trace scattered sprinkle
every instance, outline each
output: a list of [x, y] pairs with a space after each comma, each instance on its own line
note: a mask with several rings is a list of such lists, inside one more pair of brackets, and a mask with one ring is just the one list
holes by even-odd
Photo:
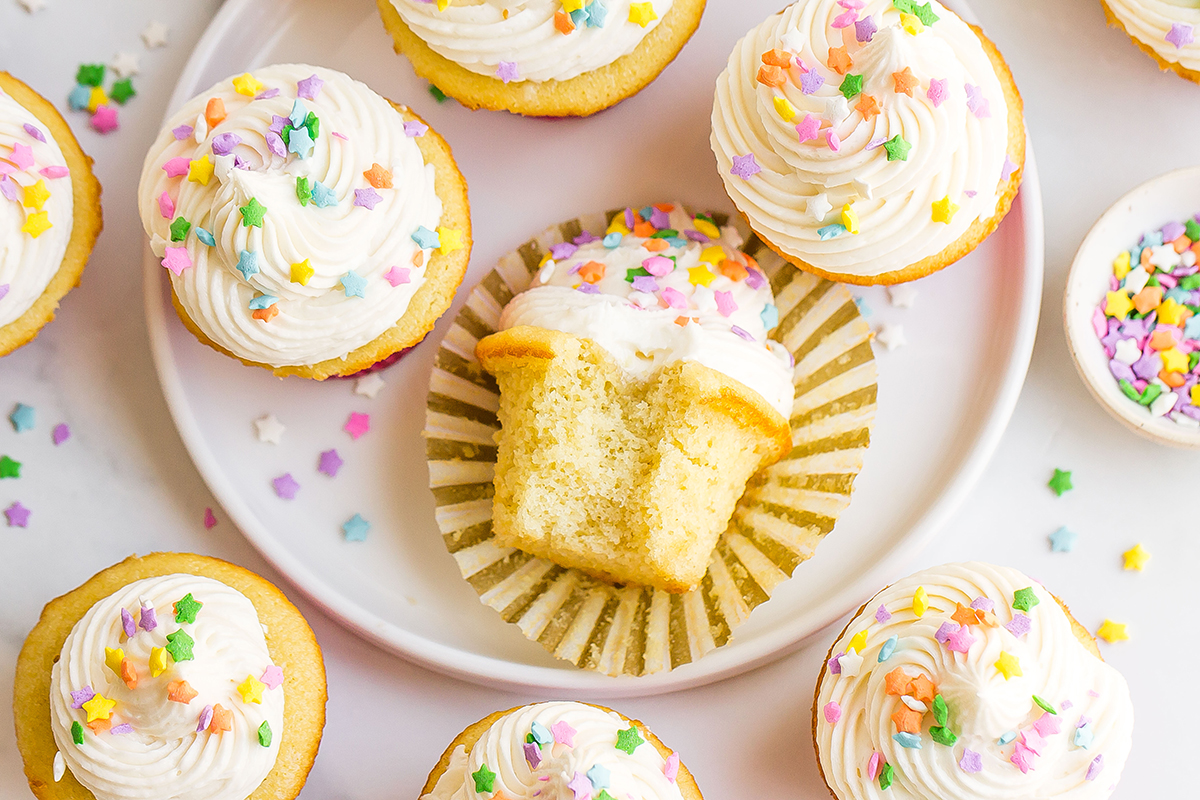
[[1071, 471], [1064, 471], [1055, 467], [1054, 473], [1048, 485], [1055, 494], [1060, 497], [1066, 492], [1073, 489]]
[[290, 473], [286, 473], [272, 480], [272, 484], [278, 497], [288, 500], [294, 499], [300, 486], [299, 484]]
[[1123, 567], [1125, 571], [1143, 571], [1151, 556], [1151, 555], [1140, 542], [1132, 548], [1123, 553], [1124, 562]]

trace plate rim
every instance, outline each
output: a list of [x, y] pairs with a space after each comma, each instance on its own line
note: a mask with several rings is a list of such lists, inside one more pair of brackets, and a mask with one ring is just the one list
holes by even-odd
[[[896, 575], [933, 539], [975, 485], [995, 452], [1013, 414], [1029, 367], [1038, 328], [1044, 272], [1044, 221], [1041, 188], [1028, 130], [1023, 181], [1017, 200], [1024, 231], [1023, 283], [1018, 306], [1019, 317], [1002, 379], [987, 420], [936, 499], [892, 548], [880, 556], [873, 567], [813, 608], [801, 619], [775, 628], [770, 634], [719, 648], [698, 661], [667, 672], [637, 678], [609, 676], [573, 668], [538, 666], [486, 656], [438, 643], [386, 621], [340, 594], [279, 544], [223, 475], [192, 414], [170, 346], [163, 277], [147, 241], [144, 246], [143, 295], [151, 351], [157, 377], [175, 427], [198, 473], [239, 532], [299, 592], [342, 625], [385, 650], [434, 671], [480, 685], [514, 691], [570, 691], [589, 698], [637, 697], [685, 690], [739, 675], [797, 650]], [[164, 120], [195, 93], [198, 76], [236, 19], [257, 0], [230, 0], [222, 6], [194, 48], [167, 103]], [[964, 0], [947, 3], [966, 19], [974, 18]]]

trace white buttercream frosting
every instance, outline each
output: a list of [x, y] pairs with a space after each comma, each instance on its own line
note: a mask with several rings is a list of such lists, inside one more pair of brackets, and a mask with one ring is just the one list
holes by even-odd
[[[432, 248], [428, 239], [419, 246], [412, 236], [421, 228], [436, 233], [443, 207], [435, 191], [435, 167], [426, 163], [414, 138], [424, 127], [410, 124], [385, 100], [362, 83], [329, 69], [292, 64], [259, 68], [243, 86], [261, 100], [238, 92], [234, 80], [223, 81], [189, 101], [171, 117], [146, 157], [139, 190], [141, 216], [155, 254], [170, 264], [190, 263], [169, 276], [182, 309], [208, 338], [240, 358], [277, 367], [309, 364], [339, 358], [380, 336], [403, 316], [421, 284]], [[299, 122], [312, 113], [318, 121], [315, 142], [305, 157], [286, 150], [278, 131], [293, 113]], [[261, 227], [245, 225], [242, 212], [252, 201], [266, 208]], [[205, 109], [213, 98], [222, 101], [226, 117], [213, 127], [205, 122]], [[389, 173], [392, 188], [373, 186], [366, 173], [377, 165]], [[200, 176], [210, 162], [214, 172], [205, 185], [187, 174], [170, 175], [196, 164]], [[192, 225], [182, 241], [172, 242], [171, 224], [180, 216]], [[255, 318], [251, 301], [276, 309], [270, 320]], [[302, 203], [297, 179], [307, 180], [313, 198]], [[239, 269], [245, 251], [257, 271]], [[307, 266], [312, 269], [306, 283], [296, 282]], [[204, 234], [212, 234], [213, 247], [201, 241]], [[346, 284], [361, 286], [361, 297]], [[186, 247], [186, 256], [168, 248]]]
[[[634, 727], [615, 713], [577, 702], [548, 702], [521, 707], [498, 719], [468, 751], [461, 745], [453, 751], [449, 764], [431, 792], [422, 796], [421, 800], [488, 800], [502, 795], [513, 800], [574, 800], [585, 795], [596, 799], [604, 791], [615, 800], [683, 800], [674, 776], [678, 768], [677, 756], [670, 765], [657, 749], [638, 735], [626, 749], [618, 749], [618, 733]], [[495, 774], [489, 784], [485, 776]]]
[[[717, 83], [712, 118], [711, 144], [728, 193], [756, 230], [791, 257], [829, 273], [874, 276], [900, 270], [936, 254], [961, 237], [977, 219], [990, 219], [996, 212], [1002, 176], [1007, 177], [1008, 109], [998, 76], [978, 37], [962, 20], [934, 0], [924, 6], [938, 19], [928, 26], [896, 9], [890, 0], [867, 0], [861, 9], [843, 7], [834, 0], [800, 0], [751, 30], [735, 47]], [[758, 80], [765, 52], [784, 51], [791, 66], [773, 74], [779, 87]], [[735, 157], [742, 161], [752, 155], [761, 172], [743, 177], [733, 173]], [[847, 100], [841, 89], [848, 76], [862, 76], [862, 89]], [[911, 69], [911, 97], [896, 90], [895, 74]], [[884, 146], [898, 136], [910, 146], [905, 161], [898, 156], [903, 145]], [[831, 58], [831, 50], [843, 48], [850, 65]], [[865, 95], [873, 99], [880, 110], [872, 119]], [[935, 202], [953, 212], [941, 222]], [[831, 61], [844, 69], [844, 76], [831, 67]]]
[[[653, 215], [661, 229], [676, 232], [664, 250], [652, 251], [645, 248], [652, 238], [625, 232], [624, 216], [615, 217], [609, 238], [565, 246], [558, 259], [545, 262], [530, 288], [509, 302], [501, 315], [500, 330], [526, 325], [555, 330], [591, 340], [612, 355], [625, 370], [637, 379], [648, 379], [663, 366], [674, 361], [695, 361], [737, 380], [758, 393], [785, 418], [790, 417], [793, 393], [791, 358], [782, 344], [767, 338], [779, 318], [768, 280], [736, 246], [741, 240], [735, 228], [727, 227], [712, 241], [697, 241], [697, 225], [718, 233], [710, 221], [690, 217], [681, 204], [674, 203], [669, 214], [661, 211]], [[631, 270], [641, 277], [629, 280]]]
[[[607, 65], [634, 51], [646, 35], [656, 27], [672, 5], [673, 0], [583, 0], [568, 26], [561, 21], [556, 27], [555, 13], [567, 14], [560, 0], [452, 0], [446, 8], [439, 8], [439, 3], [420, 0], [391, 0], [404, 23], [435, 52], [472, 72], [495, 77], [502, 62], [515, 65], [515, 72], [500, 77], [519, 81], [542, 82], [552, 80], [564, 81]], [[644, 26], [630, 17], [632, 6], [652, 9]]]
[[[1069, 617], [1046, 589], [1017, 570], [978, 563], [935, 566], [892, 584], [874, 597], [833, 646], [834, 655], [818, 688], [816, 737], [822, 773], [839, 799], [950, 800], [1049, 798], [1091, 800], [1108, 797], [1119, 778], [1131, 747], [1133, 712], [1128, 687], [1121, 674], [1091, 653], [1076, 637]], [[893, 715], [921, 697], [888, 693], [888, 675], [897, 669], [908, 678], [927, 678], [948, 708], [945, 723], [940, 726], [928, 695], [914, 737], [920, 748], [907, 747], [895, 738], [900, 732]], [[952, 745], [934, 741], [938, 726], [953, 733]], [[929, 608], [919, 618], [914, 603], [922, 588]], [[975, 622], [966, 617], [972, 607], [995, 615]], [[890, 765], [891, 788], [879, 786], [884, 764]], [[856, 654], [851, 646], [864, 629], [867, 637]], [[962, 632], [951, 618], [957, 613], [967, 624]], [[886, 654], [894, 635], [894, 653]]]
[[[1166, 61], [1179, 64], [1189, 70], [1200, 71], [1200, 5], [1194, 0], [1106, 0], [1107, 6], [1129, 34], [1152, 50], [1157, 56]], [[1172, 28], [1176, 28], [1176, 33], [1172, 34]]]
[[[51, 725], [57, 747], [72, 775], [99, 800], [246, 800], [274, 766], [283, 734], [284, 688], [262, 688], [261, 703], [245, 701], [237, 688], [250, 678], [260, 679], [272, 664], [261, 623], [252, 602], [238, 591], [218, 581], [196, 575], [174, 574], [135, 581], [95, 604], [73, 627], [52, 670], [50, 690]], [[86, 725], [89, 707], [72, 707], [91, 693], [115, 702], [106, 725], [95, 731]], [[194, 640], [192, 660], [178, 660], [155, 650], [172, 644], [166, 637], [181, 631]], [[211, 727], [198, 731], [208, 706], [229, 711], [230, 730], [214, 732]], [[134, 689], [105, 661], [118, 647], [137, 677]], [[174, 604], [189, 595], [201, 604], [193, 622], [175, 622]], [[170, 687], [184, 680], [196, 695], [186, 703], [169, 700]], [[270, 746], [262, 745], [259, 731], [265, 722], [270, 732]], [[162, 673], [152, 676], [154, 658], [164, 658]], [[155, 626], [146, 624], [146, 606], [154, 609]], [[125, 610], [135, 626], [133, 636], [127, 636]]]
[[[73, 230], [73, 189], [63, 153], [47, 127], [13, 97], [0, 89], [0, 327], [11, 323], [27, 311], [42, 294], [59, 269]], [[30, 218], [43, 213], [50, 227], [34, 234], [35, 228], [21, 230], [39, 222]], [[42, 188], [49, 193], [38, 212], [36, 202]], [[50, 176], [40, 172], [49, 169]]]

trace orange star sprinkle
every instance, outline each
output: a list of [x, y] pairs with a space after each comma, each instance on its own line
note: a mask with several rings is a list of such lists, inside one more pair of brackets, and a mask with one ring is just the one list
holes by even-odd
[[860, 95], [859, 101], [854, 108], [861, 113], [865, 121], [872, 121], [880, 112], [880, 107], [877, 100], [872, 96], [864, 93]]
[[932, 702], [936, 694], [936, 688], [933, 682], [927, 677], [923, 675], [919, 675], [912, 679], [911, 689], [910, 694], [916, 699], [924, 703], [928, 704]]
[[668, 245], [664, 239], [648, 239], [643, 243], [643, 247], [650, 252], [659, 252], [668, 248]]
[[777, 88], [783, 87], [787, 81], [787, 76], [785, 71], [778, 66], [764, 65], [761, 66], [757, 75], [757, 81], [761, 84]]
[[112, 724], [111, 719], [95, 719], [85, 724], [95, 733], [99, 733], [107, 731], [111, 728]]
[[721, 261], [718, 267], [722, 275], [729, 278], [734, 281], [740, 281], [745, 279], [748, 275], [747, 269], [741, 264], [735, 261], [728, 259]]
[[840, 75], [845, 75], [853, 65], [853, 61], [849, 54], [846, 46], [836, 48], [830, 48], [828, 55], [828, 66]]
[[252, 312], [252, 318], [265, 322], [269, 322], [279, 313], [276, 303], [264, 309], [257, 309]]
[[964, 606], [960, 603], [956, 603], [957, 608], [951, 619], [960, 625], [978, 625], [983, 623], [983, 616], [981, 611], [968, 607]]
[[169, 701], [176, 702], [183, 704], [189, 704], [198, 694], [190, 685], [186, 680], [170, 681], [167, 686]]
[[578, 271], [579, 276], [586, 282], [590, 284], [595, 284], [605, 277], [606, 269], [605, 264], [595, 261], [589, 261], [581, 266]]
[[373, 188], [379, 189], [384, 188], [393, 188], [392, 173], [377, 163], [373, 163], [371, 168], [363, 173], [364, 176]]
[[886, 694], [890, 695], [899, 696], [911, 694], [912, 680], [903, 670], [901, 667], [897, 667], [887, 674], [885, 678]]
[[136, 689], [138, 684], [138, 674], [132, 662], [127, 658], [122, 660], [119, 673], [121, 678], [129, 689]]
[[212, 718], [208, 729], [210, 733], [217, 733], [225, 731], [231, 731], [232, 727], [232, 712], [219, 704], [215, 704], [213, 708]]
[[650, 222], [644, 221], [639, 221], [635, 224], [633, 232], [635, 236], [646, 238], [650, 237], [657, 231]]
[[561, 10], [555, 12], [554, 22], [555, 27], [560, 33], [565, 35], [571, 33], [575, 30], [575, 26], [568, 14]]
[[764, 64], [784, 68], [788, 68], [792, 65], [793, 55], [791, 52], [776, 48], [763, 53], [761, 59]]
[[922, 726], [923, 714], [912, 709], [901, 703], [897, 710], [890, 716], [898, 731], [919, 734]]
[[893, 73], [894, 87], [895, 93], [902, 93], [912, 98], [912, 90], [918, 86], [919, 82], [909, 67], [905, 67], [902, 71]]
[[218, 97], [213, 97], [207, 102], [205, 110], [205, 120], [210, 128], [214, 127], [220, 124], [227, 116], [225, 107], [222, 99]]

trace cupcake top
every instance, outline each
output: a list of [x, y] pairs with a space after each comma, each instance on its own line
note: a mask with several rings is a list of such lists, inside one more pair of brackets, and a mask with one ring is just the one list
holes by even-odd
[[586, 797], [596, 800], [683, 800], [676, 779], [680, 761], [675, 753], [666, 758], [633, 725], [614, 712], [577, 702], [549, 702], [520, 707], [499, 718], [468, 751], [462, 744], [453, 750], [448, 766], [432, 790], [420, 800], [534, 800], [577, 800]]
[[823, 776], [840, 800], [891, 797], [895, 800], [933, 798], [1104, 798], [1111, 794], [1130, 751], [1133, 714], [1128, 688], [1121, 674], [1090, 652], [1076, 636], [1071, 619], [1048, 590], [1016, 570], [977, 563], [938, 566], [897, 582], [876, 595], [836, 642], [818, 690], [816, 737]]
[[783, 345], [767, 337], [779, 320], [769, 281], [751, 258], [738, 249], [743, 240], [734, 226], [718, 227], [709, 216], [690, 216], [680, 203], [628, 209], [614, 217], [603, 236], [586, 231], [572, 241], [553, 245], [529, 288], [506, 305], [500, 320], [500, 330], [526, 325], [556, 330], [592, 340], [610, 354], [635, 378], [646, 379], [663, 366], [673, 361], [695, 361], [739, 381], [757, 392], [786, 419], [790, 416], [793, 398], [791, 355]]
[[977, 219], [989, 220], [996, 212], [1002, 186], [1018, 166], [1008, 157], [1009, 112], [999, 78], [978, 37], [963, 21], [934, 0], [918, 6], [913, 0], [870, 0], [847, 4], [829, 0], [801, 0], [750, 31], [736, 46], [717, 84], [713, 111], [711, 144], [728, 193], [754, 229], [789, 256], [828, 273], [868, 277], [898, 271], [939, 253], [962, 236]]
[[431, 253], [460, 249], [463, 232], [439, 227], [443, 206], [435, 191], [435, 167], [425, 161], [416, 141], [428, 128], [416, 119], [407, 121], [387, 100], [340, 72], [291, 63], [268, 67], [220, 83], [188, 102], [172, 116], [146, 157], [139, 189], [140, 212], [153, 249], [168, 271], [178, 305], [207, 338], [239, 358], [273, 367], [306, 365], [341, 357], [378, 337], [402, 318], [423, 281]]
[[517, 81], [564, 81], [607, 65], [632, 52], [670, 9], [671, 0], [432, 0], [390, 0], [406, 25], [436, 53], [472, 72], [495, 77], [507, 83]]
[[34, 115], [11, 96], [0, 89], [0, 327], [12, 323], [27, 311], [42, 294], [61, 265], [73, 228], [73, 194], [70, 174], [62, 151], [48, 130]]
[[1152, 50], [1155, 55], [1165, 61], [1179, 64], [1189, 70], [1200, 71], [1200, 44], [1196, 40], [1197, 29], [1200, 25], [1200, 7], [1192, 0], [1105, 0], [1108, 9], [1131, 36]]
[[99, 800], [168, 797], [190, 800], [245, 800], [274, 767], [283, 730], [284, 697], [282, 669], [271, 662], [262, 625], [251, 601], [238, 591], [218, 581], [196, 575], [174, 574], [135, 581], [95, 604], [73, 627], [52, 670], [50, 699], [51, 725], [57, 748], [74, 777]]

